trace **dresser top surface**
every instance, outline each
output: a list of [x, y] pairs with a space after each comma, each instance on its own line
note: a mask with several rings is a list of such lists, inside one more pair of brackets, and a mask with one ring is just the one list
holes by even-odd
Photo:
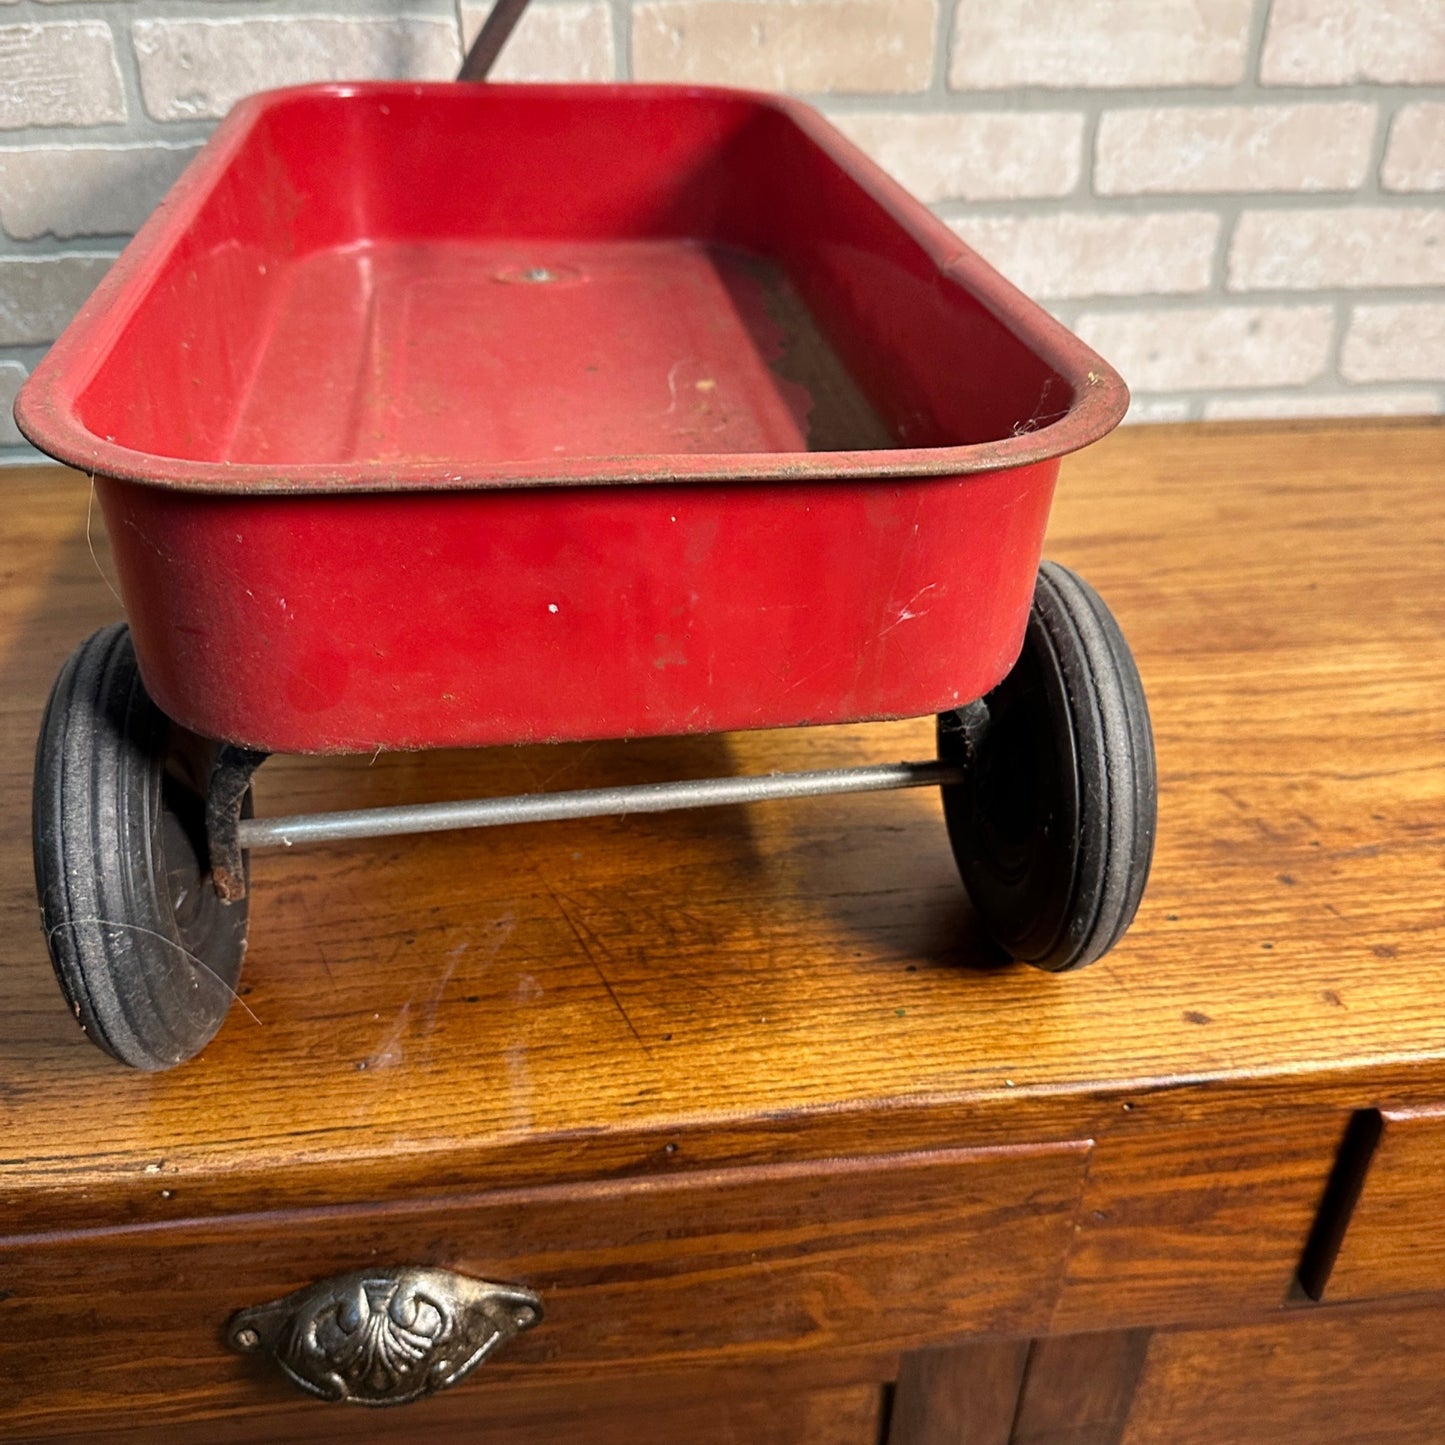
[[[0, 563], [0, 1199], [31, 1224], [45, 1216], [148, 1220], [160, 1208], [345, 1196], [498, 1177], [601, 1167], [624, 1171], [704, 1138], [771, 1130], [770, 1154], [844, 1147], [843, 1117], [916, 1143], [908, 1121], [928, 1111], [1025, 1118], [1062, 1133], [1068, 1108], [1121, 1091], [1377, 1068], [1445, 1076], [1445, 426], [1397, 424], [1132, 428], [1064, 464], [1047, 553], [1080, 570], [1105, 595], [1134, 647], [1154, 715], [1161, 783], [1155, 871], [1134, 928], [1107, 959], [1075, 976], [989, 966], [950, 858], [937, 794], [914, 792], [539, 825], [257, 854], [243, 994], [217, 1039], [194, 1062], [162, 1076], [124, 1071], [83, 1039], [54, 985], [38, 923], [30, 868], [29, 797], [34, 738], [49, 683], [73, 644], [119, 612], [86, 479], [51, 467], [0, 473], [6, 504]], [[278, 812], [929, 757], [932, 724], [918, 721], [680, 740], [268, 763], [257, 778], [257, 811]]]

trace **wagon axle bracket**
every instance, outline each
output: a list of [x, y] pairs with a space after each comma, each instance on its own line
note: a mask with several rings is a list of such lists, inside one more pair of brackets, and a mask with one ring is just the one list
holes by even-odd
[[270, 754], [266, 752], [225, 744], [218, 750], [208, 781], [206, 804], [206, 820], [212, 884], [219, 898], [228, 904], [246, 898], [247, 885], [240, 831], [241, 820], [247, 809], [253, 775]]

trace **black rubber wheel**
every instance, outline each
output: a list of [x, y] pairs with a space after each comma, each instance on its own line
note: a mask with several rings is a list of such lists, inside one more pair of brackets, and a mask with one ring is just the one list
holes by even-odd
[[981, 700], [938, 718], [939, 757], [965, 767], [965, 779], [942, 789], [950, 841], [967, 892], [986, 930], [1010, 957], [1054, 972], [1079, 968], [1107, 954], [1133, 921], [1152, 862], [1157, 810], [1155, 757], [1147, 704], [1135, 663], [1118, 625], [1094, 590], [1069, 569], [1046, 561], [1040, 569], [1022, 654], [1007, 678]]
[[145, 1070], [167, 1069], [195, 1055], [216, 1034], [232, 1001], [246, 946], [248, 902], [222, 903], [210, 881], [205, 821], [205, 788], [218, 746], [175, 725], [153, 704], [143, 687], [127, 627], [118, 623], [93, 634], [69, 657], [51, 692], [38, 741], [33, 798], [34, 858], [37, 890], [50, 953], [62, 991], [82, 1028], [99, 1046], [123, 1063]]

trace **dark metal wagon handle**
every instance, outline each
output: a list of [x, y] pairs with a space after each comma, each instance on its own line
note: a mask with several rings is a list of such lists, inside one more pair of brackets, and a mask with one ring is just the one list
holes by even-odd
[[493, 66], [527, 6], [529, 0], [496, 0], [477, 36], [468, 50], [457, 78], [464, 82], [481, 82], [486, 80]]

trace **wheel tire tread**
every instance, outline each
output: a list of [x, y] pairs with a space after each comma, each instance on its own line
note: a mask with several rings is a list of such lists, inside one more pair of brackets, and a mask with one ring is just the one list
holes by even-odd
[[100, 1048], [125, 1064], [144, 1070], [167, 1069], [199, 1053], [223, 1022], [244, 948], [247, 905], [237, 903], [218, 931], [221, 954], [209, 962], [188, 948], [165, 897], [165, 847], [160, 841], [163, 757], [175, 730], [149, 699], [140, 677], [125, 623], [103, 628], [81, 644], [62, 667], [45, 710], [37, 745], [33, 814], [35, 876], [42, 918], [58, 983], [81, 1028]]
[[1155, 824], [1156, 767], [1147, 703], [1134, 659], [1117, 623], [1097, 593], [1081, 577], [1059, 564], [1045, 561], [1040, 568], [1035, 604], [1046, 628], [1057, 641], [1065, 627], [1076, 647], [1060, 649], [1067, 661], [1063, 672], [1078, 732], [1091, 744], [1098, 769], [1081, 762], [1084, 786], [1095, 781], [1105, 792], [1096, 809], [1085, 799], [1082, 808], [1086, 859], [1077, 880], [1066, 945], [1045, 967], [1060, 972], [1081, 968], [1103, 956], [1120, 940], [1138, 910], [1152, 859]]
[[1138, 911], [1152, 859], [1157, 803], [1156, 765], [1147, 702], [1129, 646], [1104, 602], [1082, 578], [1056, 563], [1044, 562], [1039, 569], [1021, 657], [1007, 677], [982, 700], [939, 718], [939, 756], [964, 767], [964, 779], [944, 789], [945, 812], [955, 859], [984, 927], [1006, 954], [1050, 972], [1070, 971], [1096, 961], [1118, 942]]

